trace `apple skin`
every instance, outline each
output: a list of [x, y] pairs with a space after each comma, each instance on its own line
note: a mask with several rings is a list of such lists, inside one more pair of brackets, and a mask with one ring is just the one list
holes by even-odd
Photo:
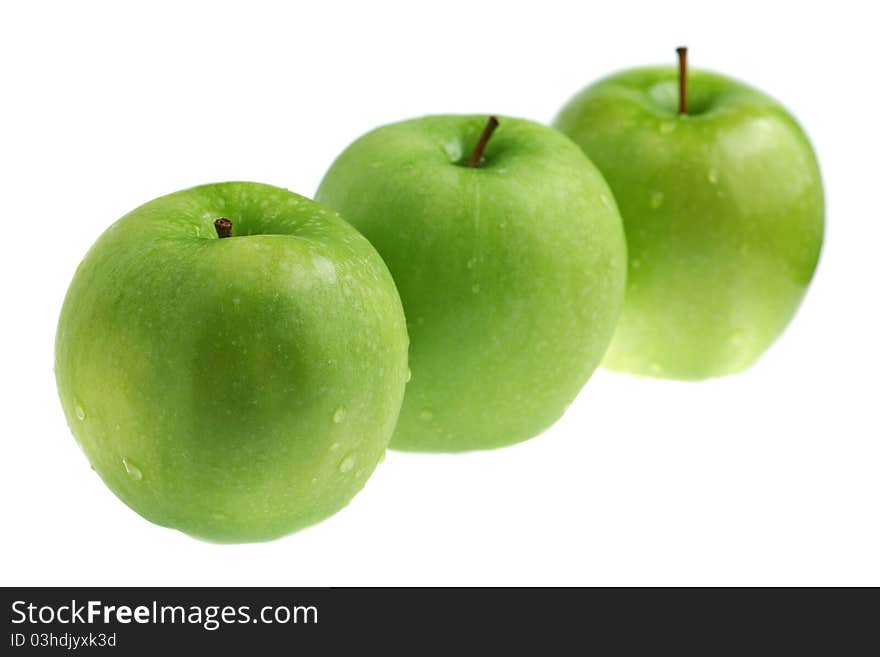
[[815, 155], [801, 127], [777, 101], [737, 81], [713, 73], [691, 70], [688, 76], [689, 115], [678, 115], [678, 74], [675, 68], [658, 67], [630, 70], [615, 74], [585, 89], [566, 105], [553, 124], [577, 142], [602, 172], [615, 195], [625, 226], [629, 257], [626, 298], [618, 327], [604, 363], [609, 369], [651, 377], [696, 380], [736, 373], [752, 365], [781, 333], [800, 304], [817, 265], [823, 237], [824, 206], [822, 182]]
[[315, 199], [339, 212], [371, 241], [385, 260], [400, 290], [409, 329], [411, 378], [391, 447], [398, 450], [451, 452], [504, 446], [533, 437], [557, 420], [585, 384], [604, 354], [616, 323], [625, 284], [626, 250], [620, 217], [605, 181], [576, 145], [556, 130], [525, 120], [500, 117], [500, 126], [488, 142], [482, 165], [473, 169], [465, 164], [486, 123], [487, 116], [428, 116], [381, 127], [359, 138], [336, 159], [322, 181]]
[[[267, 185], [236, 182], [201, 186], [158, 198], [134, 210], [111, 226], [92, 247], [75, 273], [62, 309], [56, 337], [56, 378], [63, 408], [72, 431], [94, 469], [117, 496], [146, 519], [216, 543], [271, 540], [316, 522], [341, 509], [362, 487], [383, 455], [402, 402], [406, 378], [408, 340], [399, 296], [384, 263], [367, 241], [334, 213], [297, 194]], [[212, 222], [221, 216], [233, 220], [233, 236], [219, 240]]]

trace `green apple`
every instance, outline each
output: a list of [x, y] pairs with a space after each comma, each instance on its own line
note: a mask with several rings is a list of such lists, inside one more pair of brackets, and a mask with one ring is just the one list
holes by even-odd
[[599, 364], [614, 330], [625, 286], [626, 254], [622, 225], [614, 200], [603, 178], [575, 144], [556, 130], [525, 120], [502, 117], [496, 133], [488, 139], [497, 122], [486, 125], [486, 116], [430, 116], [381, 127], [359, 138], [340, 155], [325, 176], [315, 198], [339, 212], [369, 239], [385, 260], [400, 290], [409, 329], [411, 378], [390, 447], [416, 451], [458, 451], [503, 446], [535, 436], [559, 418]]
[[634, 69], [615, 74], [586, 88], [564, 107], [554, 124], [578, 143], [604, 175], [614, 193], [623, 218], [628, 245], [629, 265], [625, 303], [618, 327], [604, 363], [610, 369], [648, 376], [695, 380], [739, 372], [754, 363], [783, 330], [798, 307], [815, 270], [822, 242], [824, 207], [821, 178], [814, 153], [801, 127], [777, 101], [742, 83], [712, 72], [686, 71], [683, 51], [681, 66]]
[[118, 497], [148, 520], [215, 542], [240, 542], [272, 539], [321, 520], [343, 507], [362, 487], [384, 453], [399, 412], [407, 374], [407, 335], [401, 303], [390, 275], [376, 251], [349, 225], [317, 203], [283, 189], [252, 183], [226, 183], [197, 187], [152, 200], [116, 222], [98, 239], [78, 268], [62, 308], [56, 339], [56, 377], [63, 408], [70, 427], [95, 470]]

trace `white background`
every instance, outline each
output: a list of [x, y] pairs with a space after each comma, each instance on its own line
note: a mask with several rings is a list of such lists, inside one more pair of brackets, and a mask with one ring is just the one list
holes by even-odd
[[[868, 3], [671, 2], [360, 2], [356, 3], [154, 2], [4, 2], [0, 11], [0, 213], [3, 225], [0, 422], [1, 583], [5, 585], [433, 585], [880, 584], [880, 422], [877, 415], [880, 324], [878, 281], [878, 45]], [[563, 419], [543, 436], [518, 446], [488, 453], [448, 456], [390, 453], [363, 491], [344, 511], [317, 526], [270, 544], [214, 546], [150, 524], [119, 502], [92, 472], [65, 425], [52, 372], [54, 327], [67, 285], [87, 248], [114, 219], [156, 196], [200, 183], [236, 179], [267, 181], [311, 196], [328, 164], [353, 138], [380, 124], [432, 112], [496, 112], [546, 121], [581, 87], [616, 68], [674, 61], [674, 46], [689, 44], [691, 63], [742, 78], [782, 99], [806, 127], [817, 150], [827, 186], [827, 240], [816, 279], [794, 323], [759, 364], [740, 376], [697, 384], [659, 382], [597, 372]]]

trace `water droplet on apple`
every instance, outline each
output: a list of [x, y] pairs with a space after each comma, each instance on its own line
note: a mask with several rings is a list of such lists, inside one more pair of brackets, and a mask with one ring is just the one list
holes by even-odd
[[346, 412], [345, 408], [340, 406], [335, 411], [332, 418], [334, 423], [338, 424], [342, 422], [345, 418]]
[[419, 419], [426, 422], [430, 422], [434, 417], [434, 413], [429, 409], [423, 409], [419, 414]]
[[313, 485], [317, 484], [318, 480], [318, 478], [317, 477], [313, 477], [310, 481], [311, 484]]
[[410, 381], [412, 377], [412, 373], [410, 368], [407, 368], [405, 381], [408, 382]]
[[710, 184], [717, 184], [719, 179], [718, 176], [718, 172], [714, 169], [710, 169], [707, 175], [707, 179]]
[[234, 306], [238, 307], [239, 306], [241, 302], [240, 298], [236, 297], [232, 299]]
[[664, 200], [664, 192], [656, 191], [651, 196], [650, 203], [651, 207], [655, 209], [659, 208], [662, 204]]
[[477, 261], [478, 260], [474, 257], [471, 258], [467, 260], [466, 267], [469, 269], [473, 269]]
[[477, 294], [480, 292], [480, 285], [478, 284], [474, 284], [471, 288], [472, 293]]
[[127, 475], [132, 479], [136, 481], [140, 481], [143, 477], [142, 471], [135, 465], [126, 457], [122, 457], [122, 463], [123, 467]]
[[611, 203], [609, 198], [604, 194], [600, 194], [599, 198], [601, 203], [606, 207], [610, 207]]
[[461, 143], [457, 142], [450, 142], [445, 145], [445, 149], [447, 156], [451, 162], [456, 163], [460, 161], [462, 157], [462, 148]]
[[330, 445], [330, 451], [337, 451], [340, 447], [340, 443], [336, 442], [335, 442]]
[[354, 454], [348, 454], [340, 463], [339, 468], [340, 472], [345, 473], [349, 472], [353, 469], [355, 465], [356, 459]]
[[76, 417], [81, 421], [85, 420], [86, 415], [84, 410], [82, 406], [78, 404], [76, 404], [75, 409], [74, 409]]

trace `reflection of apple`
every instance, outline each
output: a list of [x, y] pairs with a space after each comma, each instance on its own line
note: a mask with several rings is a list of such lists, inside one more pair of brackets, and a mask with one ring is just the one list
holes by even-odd
[[692, 71], [680, 79], [688, 81], [686, 89], [679, 89], [679, 76], [674, 68], [647, 68], [621, 72], [584, 89], [562, 111], [554, 124], [580, 144], [608, 181], [620, 208], [628, 240], [629, 266], [626, 300], [605, 364], [613, 369], [659, 377], [697, 379], [737, 372], [751, 365], [784, 329], [799, 305], [816, 267], [823, 234], [823, 191], [817, 163], [807, 138], [790, 114], [775, 100], [741, 83], [713, 73]]
[[626, 257], [622, 226], [611, 193], [601, 176], [576, 145], [556, 130], [524, 120], [504, 118], [492, 137], [485, 116], [434, 116], [388, 125], [363, 136], [346, 149], [327, 172], [315, 198], [339, 212], [371, 241], [388, 264], [403, 299], [411, 339], [410, 360], [412, 375], [391, 447], [406, 450], [458, 451], [506, 445], [532, 437], [557, 420], [600, 362], [614, 329], [623, 295]]
[[341, 509], [364, 484], [384, 452], [399, 411], [407, 372], [407, 338], [400, 300], [386, 267], [367, 241], [333, 213], [306, 198], [275, 187], [251, 183], [230, 183], [202, 186], [155, 199], [119, 220], [98, 239], [76, 272], [61, 313], [56, 340], [56, 376], [63, 407], [72, 430], [95, 470], [123, 501], [148, 519], [212, 541], [250, 541], [274, 538], [315, 522]]

